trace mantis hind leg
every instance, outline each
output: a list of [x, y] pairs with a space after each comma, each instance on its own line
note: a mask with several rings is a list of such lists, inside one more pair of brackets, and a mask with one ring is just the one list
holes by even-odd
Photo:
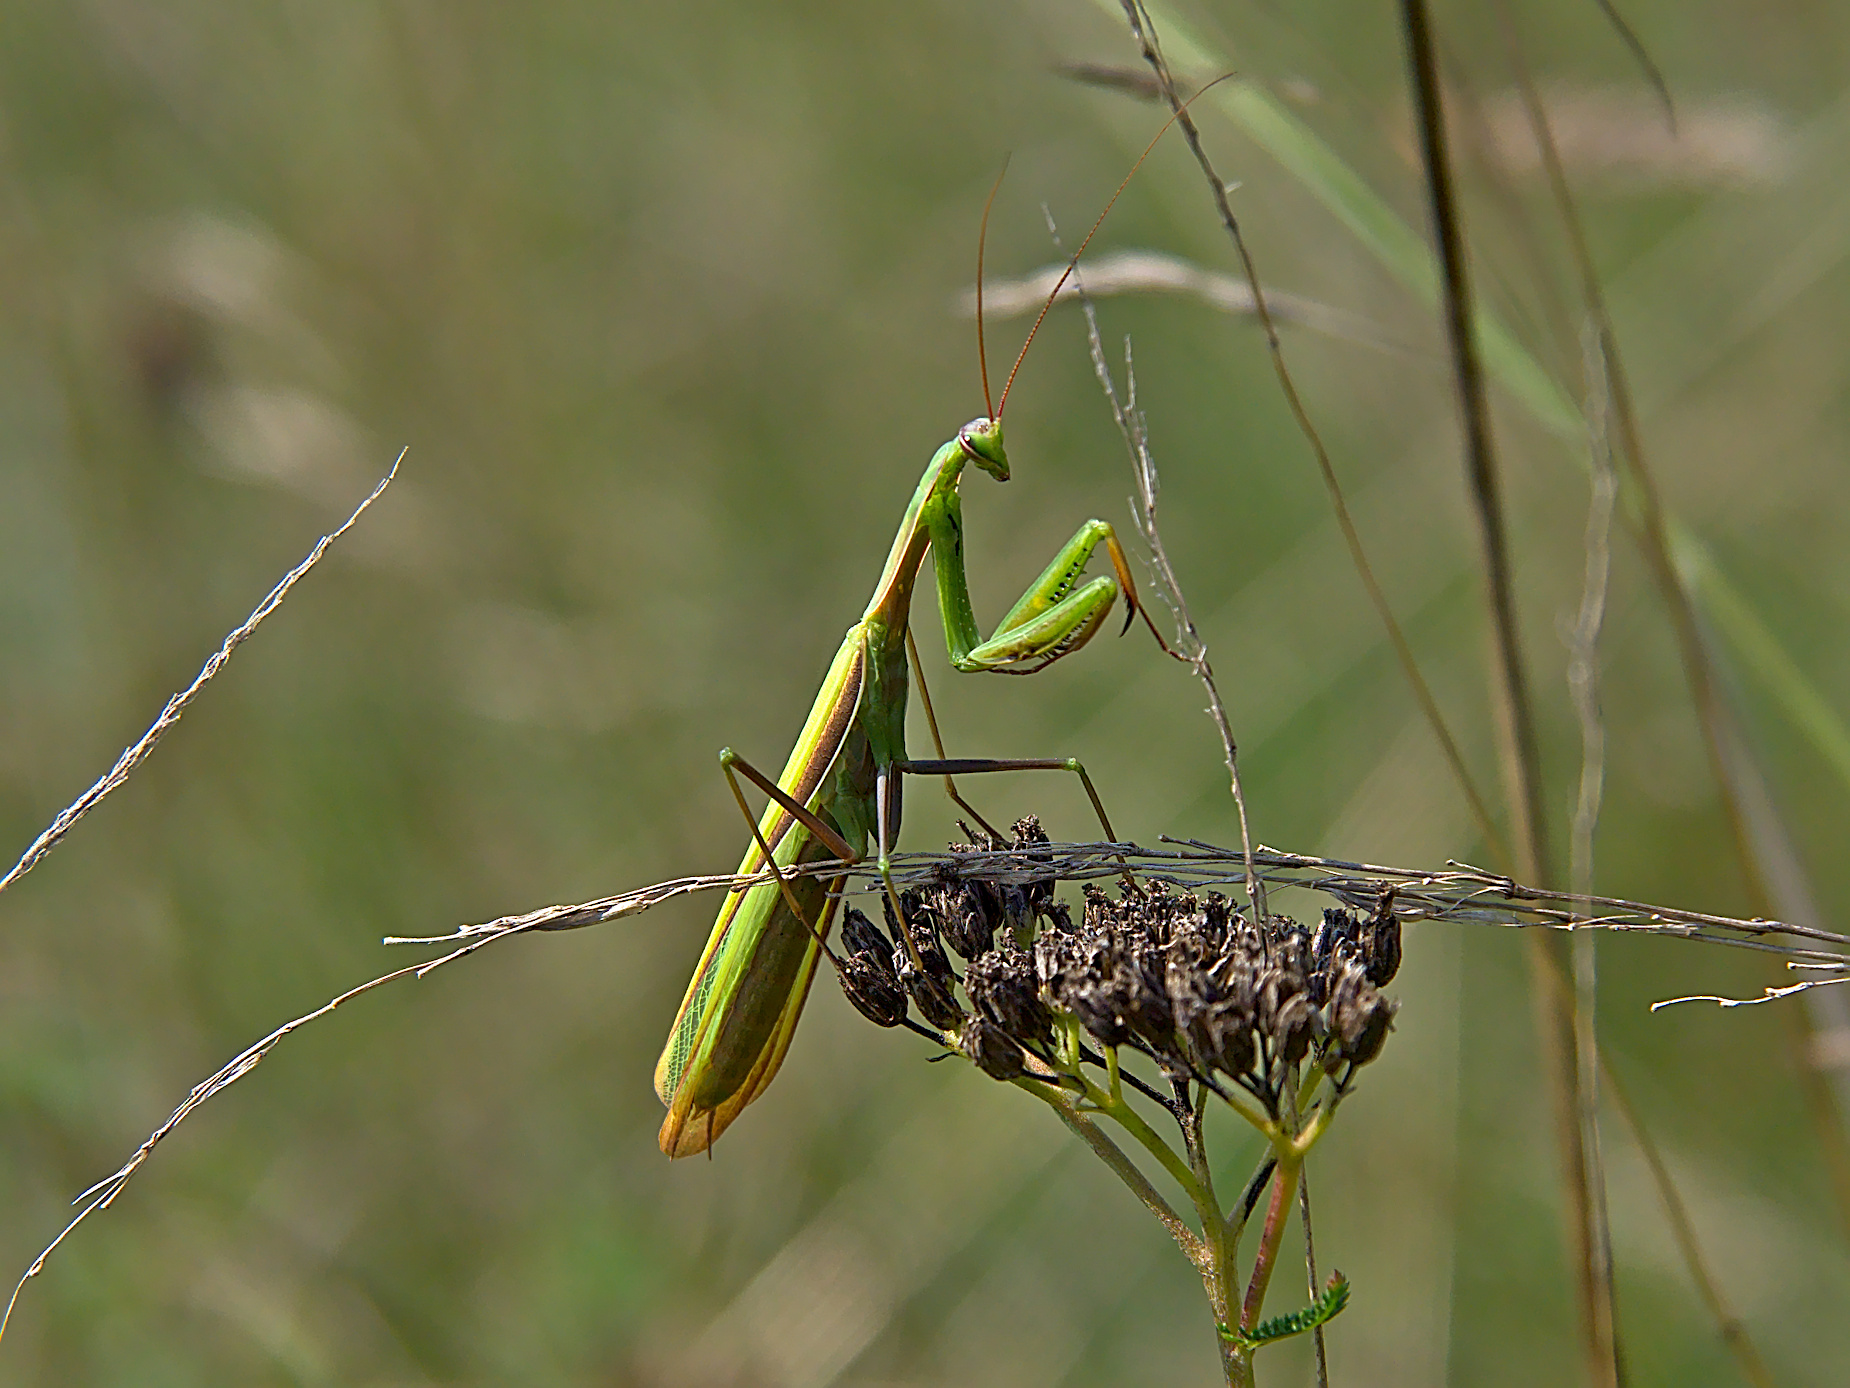
[[858, 862], [861, 857], [833, 826], [811, 810], [797, 802], [747, 760], [728, 747], [720, 752], [721, 765], [736, 802], [749, 826], [756, 846], [777, 882], [786, 904], [796, 918], [808, 926], [824, 953], [839, 972], [842, 965], [815, 924], [803, 910], [783, 869], [779, 867], [761, 824], [751, 813], [738, 778], [741, 774], [767, 795], [786, 813], [846, 863]]
[[[906, 632], [906, 646], [937, 758], [944, 761], [948, 756], [939, 730], [924, 672], [909, 625]], [[1000, 842], [1004, 836], [960, 794], [951, 775], [947, 774], [942, 779], [947, 796], [968, 815], [994, 840]]]
[[[940, 775], [948, 781], [953, 775], [1040, 770], [1067, 771], [1077, 775], [1095, 812], [1107, 841], [1116, 844], [1117, 837], [1096, 788], [1081, 762], [1074, 758], [981, 758], [941, 759], [934, 760], [911, 760], [893, 763], [892, 770], [903, 774]], [[880, 864], [882, 876], [890, 893], [892, 889], [888, 862], [888, 848], [883, 817], [880, 828]], [[1118, 854], [1121, 872], [1127, 886], [1136, 889], [1136, 880], [1123, 856]]]

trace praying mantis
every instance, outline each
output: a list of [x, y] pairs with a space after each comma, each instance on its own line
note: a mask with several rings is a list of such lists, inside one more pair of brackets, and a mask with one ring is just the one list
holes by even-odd
[[[951, 665], [962, 673], [1032, 674], [1084, 646], [1103, 625], [1121, 587], [1127, 608], [1124, 630], [1140, 615], [1165, 652], [1169, 649], [1137, 599], [1128, 561], [1110, 523], [1086, 520], [985, 641], [976, 624], [965, 576], [959, 484], [969, 464], [1001, 482], [1010, 478], [1001, 420], [1017, 372], [1048, 310], [1098, 228], [1164, 131], [1159, 131], [1091, 228], [1027, 336], [996, 405], [990, 406], [981, 314], [982, 233], [978, 253], [978, 338], [987, 413], [965, 425], [933, 455], [904, 514], [871, 600], [838, 649], [782, 773], [774, 783], [728, 747], [719, 754], [725, 776], [753, 833], [737, 876], [759, 875], [769, 864], [774, 879], [729, 892], [719, 912], [655, 1071], [655, 1089], [669, 1110], [658, 1136], [662, 1152], [676, 1158], [705, 1152], [732, 1121], [771, 1084], [793, 1039], [846, 878], [794, 874], [791, 870], [831, 860], [858, 863], [872, 840], [885, 892], [899, 910], [888, 861], [900, 823], [902, 776], [942, 775], [953, 799], [981, 822], [955, 792], [953, 775], [1006, 770], [1063, 770], [1078, 774], [1109, 840], [1116, 838], [1084, 768], [1073, 759], [950, 759], [912, 760], [904, 743], [910, 659], [918, 664], [909, 629], [914, 587], [929, 549], [934, 562], [938, 602]], [[1101, 543], [1117, 576], [1079, 580]], [[771, 799], [754, 821], [740, 784], [741, 774]], [[935, 743], [939, 738], [920, 668], [920, 687]]]

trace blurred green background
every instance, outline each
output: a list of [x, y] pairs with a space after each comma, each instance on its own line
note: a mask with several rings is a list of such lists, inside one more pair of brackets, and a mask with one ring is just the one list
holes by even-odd
[[[23, 1269], [83, 1187], [114, 1168], [200, 1078], [275, 1024], [404, 959], [377, 941], [734, 864], [745, 838], [713, 757], [723, 743], [778, 766], [930, 452], [982, 406], [966, 290], [984, 193], [1012, 151], [989, 235], [991, 273], [1018, 275], [1052, 260], [1040, 204], [1076, 236], [1161, 121], [1155, 108], [1058, 78], [1055, 63], [1136, 59], [1106, 12], [1079, 3], [867, 5], [11, 0], [0, 6], [0, 805], [8, 861], [138, 733], [223, 636], [408, 446], [396, 487], [244, 650], [137, 778], [0, 904], [0, 1267]], [[321, 1021], [191, 1121], [29, 1288], [0, 1355], [0, 1382], [27, 1384], [1210, 1383], [1213, 1336], [1194, 1275], [1130, 1199], [1036, 1105], [855, 1017], [825, 977], [778, 1083], [703, 1162], [664, 1161], [649, 1073], [716, 904], [706, 897], [575, 936], [520, 940]], [[1844, 448], [1850, 425], [1850, 9], [1647, 0], [1626, 7], [1684, 105], [1676, 143], [1592, 3], [1522, 6], [1609, 286], [1664, 490], [1831, 705], [1850, 703]], [[1166, 489], [1165, 533], [1228, 695], [1259, 840], [1404, 865], [1484, 854], [1361, 595], [1252, 324], [1171, 296], [1102, 304], [1107, 339], [1130, 335]], [[1330, 1341], [1335, 1383], [1563, 1384], [1579, 1363], [1519, 939], [1504, 930], [1415, 929], [1398, 1032], [1314, 1164], [1320, 1257], [1357, 1284]], [[1845, 1239], [1796, 1083], [1789, 1015], [1643, 1008], [1676, 992], [1754, 992], [1775, 973], [1751, 956], [1631, 940], [1602, 945], [1602, 1022], [1736, 1303], [1785, 1383], [1839, 1383], [1850, 1356]], [[1268, 282], [1367, 318], [1392, 349], [1290, 331], [1287, 346], [1388, 589], [1483, 782], [1493, 785], [1481, 608], [1450, 398], [1430, 314], [1282, 170], [1211, 113], [1203, 124]], [[1125, 834], [1237, 838], [1202, 694], [1134, 632], [1030, 680], [935, 679], [952, 753], [1084, 757]], [[1660, 607], [1629, 538], [1619, 539], [1606, 653], [1612, 752], [1598, 884], [1611, 893], [1724, 912], [1747, 908]], [[1084, 516], [1122, 517], [1130, 480], [1073, 311], [1057, 310], [1027, 364], [1009, 418], [1014, 481], [967, 480], [968, 549], [979, 616], [991, 623]], [[1228, 4], [1195, 18], [1416, 225], [1423, 225], [1392, 6]], [[1545, 194], [1510, 127], [1510, 75], [1491, 19], [1443, 6], [1483, 294], [1571, 387], [1577, 315]], [[1556, 625], [1578, 602], [1587, 487], [1564, 449], [1511, 406], [1500, 420], [1558, 845], [1579, 764]], [[1622, 1322], [1636, 1382], [1738, 1383], [1680, 1267], [1634, 1147], [1609, 1123]], [[1736, 660], [1730, 693], [1824, 923], [1844, 921], [1850, 865], [1837, 849], [1847, 789]], [[1183, 145], [1171, 138], [1128, 191], [1097, 246], [1155, 248], [1227, 270], [1231, 257]], [[1036, 809], [1058, 838], [1090, 833], [1082, 804], [1055, 778], [976, 787], [994, 819]], [[910, 796], [907, 843], [931, 847], [952, 831], [941, 796]], [[1279, 1351], [1264, 1381], [1303, 1382], [1304, 1359]], [[934, 614], [921, 615], [927, 670], [944, 672]], [[992, 324], [993, 364], [1020, 342], [1019, 321]]]

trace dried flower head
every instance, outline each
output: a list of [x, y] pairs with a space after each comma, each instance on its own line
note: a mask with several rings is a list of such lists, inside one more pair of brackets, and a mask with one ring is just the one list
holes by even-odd
[[[1321, 1068], [1343, 1093], [1359, 1068], [1381, 1054], [1396, 1007], [1378, 991], [1400, 967], [1400, 925], [1387, 892], [1368, 916], [1328, 909], [1313, 930], [1279, 914], [1260, 921], [1222, 894], [1181, 891], [1160, 882], [1108, 891], [1088, 881], [1079, 917], [1054, 895], [1053, 856], [1038, 819], [1017, 822], [1010, 845], [975, 832], [929, 885], [900, 894], [900, 916], [882, 899], [892, 939], [858, 910], [845, 913], [842, 983], [856, 1007], [881, 1026], [899, 1025], [911, 1003], [925, 1023], [985, 1072], [1003, 1080], [1098, 1058], [1083, 1047], [1079, 1059], [1060, 1041], [1062, 1018], [1104, 1051], [1127, 1047], [1146, 1053], [1179, 1091], [1196, 1081], [1226, 1096], [1230, 1085], [1253, 1096], [1276, 1118], [1308, 1062]], [[1007, 878], [975, 872], [968, 860], [1010, 854]], [[1047, 862], [1046, 874], [1015, 872], [1021, 860]], [[965, 962], [960, 979], [951, 956]]]
[[959, 1049], [985, 1073], [998, 1080], [1012, 1080], [1026, 1073], [1026, 1063], [1022, 1046], [998, 1024], [978, 1014], [968, 1018], [962, 1027], [959, 1039]]
[[864, 913], [850, 906], [845, 913], [842, 931], [846, 951], [840, 972], [841, 986], [849, 1001], [869, 1020], [882, 1027], [895, 1027], [905, 1019], [907, 1012], [907, 996], [894, 967], [892, 942]]

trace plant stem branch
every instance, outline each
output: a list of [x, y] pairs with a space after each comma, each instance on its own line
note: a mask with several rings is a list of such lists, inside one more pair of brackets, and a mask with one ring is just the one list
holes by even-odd
[[1297, 1183], [1302, 1167], [1301, 1159], [1281, 1157], [1273, 1177], [1273, 1188], [1267, 1215], [1241, 1311], [1240, 1328], [1250, 1332], [1257, 1324], [1290, 1214]]
[[1188, 1259], [1199, 1269], [1206, 1265], [1203, 1242], [1128, 1157], [1092, 1119], [1078, 1108], [1072, 1095], [1043, 1081], [1024, 1077], [1012, 1081], [1015, 1085], [1047, 1104], [1060, 1118], [1119, 1178], [1159, 1221]]

